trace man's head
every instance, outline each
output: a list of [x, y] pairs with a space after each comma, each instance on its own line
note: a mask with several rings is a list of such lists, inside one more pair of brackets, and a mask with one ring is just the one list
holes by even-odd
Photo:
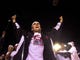
[[9, 45], [8, 48], [8, 52], [12, 52], [14, 48], [14, 46], [13, 45]]
[[39, 22], [38, 21], [34, 21], [31, 26], [33, 32], [41, 32], [41, 26]]

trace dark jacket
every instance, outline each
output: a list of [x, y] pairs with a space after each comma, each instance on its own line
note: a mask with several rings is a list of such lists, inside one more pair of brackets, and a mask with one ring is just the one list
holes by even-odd
[[[44, 50], [43, 57], [44, 55], [44, 60], [56, 60], [53, 53], [50, 39], [51, 38], [49, 33], [48, 35], [43, 33], [42, 34], [42, 38], [44, 45]], [[24, 56], [23, 60], [25, 60], [28, 54], [28, 50], [31, 39], [33, 35], [33, 33], [30, 33], [26, 34], [28, 35], [24, 34], [25, 38], [25, 40], [21, 47], [20, 48], [18, 52], [14, 57], [13, 60], [21, 60], [22, 56], [23, 46], [24, 48]]]

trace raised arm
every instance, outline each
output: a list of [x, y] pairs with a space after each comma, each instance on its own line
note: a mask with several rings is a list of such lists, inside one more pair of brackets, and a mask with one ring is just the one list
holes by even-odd
[[54, 28], [54, 29], [59, 30], [60, 27], [63, 22], [63, 16], [60, 16], [59, 19], [60, 20]]
[[18, 16], [14, 15], [12, 17], [11, 15], [11, 20], [13, 24], [14, 24], [18, 34], [17, 33], [17, 38], [19, 38], [21, 39], [18, 39], [18, 43], [17, 41], [18, 45], [15, 50], [13, 50], [10, 54], [11, 57], [15, 57], [13, 56], [16, 55], [18, 52], [24, 41], [24, 36], [21, 28], [19, 24], [17, 23], [16, 18]]
[[24, 33], [23, 30], [17, 22], [16, 18], [18, 17], [16, 15], [12, 15], [14, 16], [11, 16], [11, 18], [14, 28], [16, 34], [16, 38], [18, 38], [18, 39], [16, 42], [18, 43], [20, 39], [19, 38], [21, 38], [22, 34]]
[[15, 25], [18, 30], [20, 27], [20, 26], [16, 21], [16, 15], [13, 15], [11, 18], [12, 21]]

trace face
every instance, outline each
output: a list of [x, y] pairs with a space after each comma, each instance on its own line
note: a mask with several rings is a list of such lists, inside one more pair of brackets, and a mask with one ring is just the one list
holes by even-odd
[[41, 32], [41, 26], [39, 22], [38, 21], [34, 21], [32, 24], [32, 31], [35, 32]]

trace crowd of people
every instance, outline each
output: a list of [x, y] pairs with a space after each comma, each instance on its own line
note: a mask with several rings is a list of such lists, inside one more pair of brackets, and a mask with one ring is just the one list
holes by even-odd
[[[41, 25], [39, 21], [37, 21], [37, 20], [32, 23], [31, 27], [31, 31], [29, 32], [26, 31], [22, 29], [18, 22], [17, 22], [16, 18], [17, 18], [16, 14], [15, 14], [11, 16], [11, 23], [14, 30], [15, 31], [16, 39], [13, 41], [12, 40], [10, 41], [6, 42], [5, 40], [6, 30], [4, 30], [0, 39], [0, 60], [80, 60], [78, 55], [77, 50], [73, 41], [71, 42], [66, 43], [71, 46], [69, 50], [62, 49], [56, 52], [55, 52], [53, 48], [52, 50], [52, 46], [54, 45], [54, 43], [52, 44], [51, 41], [54, 42], [54, 38], [52, 38], [54, 37], [56, 33], [54, 32], [57, 32], [60, 28], [63, 22], [63, 16], [61, 16], [59, 17], [59, 21], [56, 26], [55, 26], [50, 30], [52, 31], [46, 32], [42, 31]], [[67, 53], [69, 54], [68, 58], [66, 58], [62, 55], [60, 54], [64, 54]], [[4, 43], [5, 41], [7, 44], [7, 45]], [[11, 41], [12, 41], [12, 43], [10, 43]], [[51, 36], [53, 35], [53, 37]]]

